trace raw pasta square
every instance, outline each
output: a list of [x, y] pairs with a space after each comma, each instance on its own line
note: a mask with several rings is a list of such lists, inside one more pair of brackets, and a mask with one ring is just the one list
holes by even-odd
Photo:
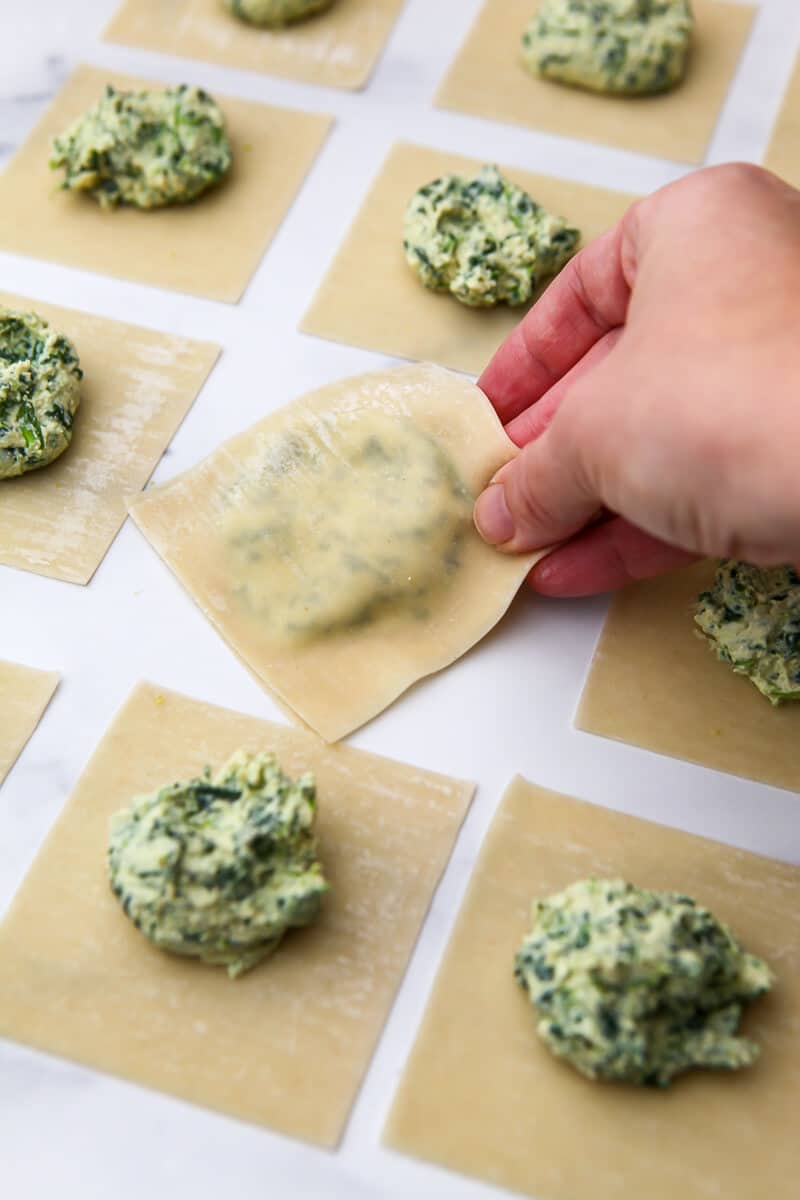
[[[402, 223], [406, 206], [419, 187], [446, 172], [476, 173], [482, 165], [479, 161], [438, 150], [402, 143], [393, 147], [302, 322], [301, 329], [306, 333], [407, 359], [428, 361], [471, 374], [478, 374], [525, 313], [525, 307], [476, 310], [463, 305], [449, 295], [426, 290], [406, 264], [402, 246]], [[585, 243], [615, 224], [633, 200], [632, 196], [503, 167], [502, 171], [555, 215], [563, 216], [580, 228]]]
[[132, 518], [238, 656], [264, 686], [327, 741], [336, 741], [378, 714], [415, 681], [452, 663], [488, 632], [503, 615], [538, 555], [506, 556], [485, 545], [473, 527], [473, 497], [516, 452], [484, 394], [465, 379], [428, 364], [373, 373], [338, 382], [296, 400], [225, 443], [195, 468], [138, 498], [131, 507]]
[[[795, 1114], [800, 1065], [800, 869], [549, 792], [518, 778], [509, 787], [484, 844], [388, 1122], [384, 1140], [397, 1149], [542, 1200], [704, 1200], [794, 1199], [800, 1160]], [[762, 1056], [754, 1067], [735, 1073], [693, 1071], [665, 1090], [592, 1082], [550, 1053], [535, 1033], [535, 1011], [512, 975], [513, 957], [529, 927], [531, 901], [591, 875], [626, 878], [642, 886], [686, 892], [731, 925], [748, 949], [767, 958], [778, 974], [777, 987], [748, 1012], [744, 1029], [761, 1044]]]
[[800, 186], [800, 57], [793, 71], [781, 108], [766, 156], [764, 165], [796, 187]]
[[710, 587], [716, 567], [706, 562], [661, 578], [632, 585], [616, 595], [598, 645], [576, 717], [576, 725], [584, 731], [624, 741], [653, 751], [800, 792], [800, 762], [797, 751], [800, 734], [800, 706], [790, 703], [774, 708], [745, 677], [738, 675], [718, 659], [696, 629], [691, 609], [700, 591]]
[[363, 89], [371, 75], [403, 4], [403, 0], [337, 0], [332, 9], [277, 32], [256, 27], [231, 16], [220, 0], [125, 0], [106, 30], [106, 40], [233, 67], [259, 71], [305, 82], [352, 90]]
[[218, 346], [161, 333], [1, 292], [0, 304], [15, 309], [36, 311], [75, 343], [84, 373], [73, 439], [69, 449], [51, 465], [0, 483], [0, 563], [69, 582], [86, 584], [97, 569], [125, 519], [130, 495], [143, 487], [198, 394], [219, 354]]
[[233, 303], [238, 301], [285, 216], [330, 129], [331, 118], [216, 95], [225, 116], [235, 162], [227, 179], [191, 204], [146, 211], [124, 206], [106, 212], [88, 196], [59, 190], [60, 176], [47, 167], [52, 139], [98, 101], [107, 83], [124, 90], [165, 85], [83, 65], [74, 72], [30, 136], [0, 176], [0, 249], [173, 290]]
[[2, 783], [38, 724], [59, 682], [57, 673], [43, 671], [6, 661], [0, 660], [0, 785]]
[[[0, 927], [0, 1035], [199, 1104], [326, 1147], [338, 1141], [473, 792], [472, 785], [348, 748], [327, 749], [313, 735], [222, 709], [141, 683], [120, 711], [88, 765]], [[318, 782], [320, 851], [331, 886], [320, 919], [311, 927], [289, 933], [273, 957], [236, 981], [223, 970], [156, 950], [125, 917], [108, 884], [106, 862], [109, 818], [135, 795], [198, 772], [208, 762], [219, 767], [238, 746], [253, 752], [272, 749], [289, 775], [313, 769]]]
[[690, 63], [685, 79], [676, 89], [656, 96], [622, 97], [605, 95], [565, 86], [530, 75], [520, 64], [520, 39], [536, 9], [538, 0], [487, 0], [437, 94], [437, 103], [440, 107], [688, 163], [702, 163], [750, 32], [755, 13], [753, 6], [725, 0], [692, 0], [696, 24]]

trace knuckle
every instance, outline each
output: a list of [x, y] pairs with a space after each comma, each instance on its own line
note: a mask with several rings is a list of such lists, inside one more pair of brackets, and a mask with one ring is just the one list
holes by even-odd
[[736, 161], [718, 166], [712, 169], [709, 176], [714, 185], [727, 190], [739, 191], [743, 189], [761, 189], [766, 185], [771, 185], [774, 176], [762, 167], [746, 161]]

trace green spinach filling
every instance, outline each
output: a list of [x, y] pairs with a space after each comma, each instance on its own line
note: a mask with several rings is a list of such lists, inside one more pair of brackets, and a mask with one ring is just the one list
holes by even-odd
[[695, 1067], [733, 1070], [753, 1064], [759, 1047], [737, 1033], [743, 1006], [769, 990], [775, 981], [767, 963], [743, 950], [729, 929], [707, 910], [683, 894], [647, 890], [618, 879], [588, 879], [534, 904], [532, 927], [515, 958], [515, 974], [538, 1012], [537, 1033], [550, 1050], [590, 1078], [664, 1087], [677, 1075]]
[[64, 335], [54, 332], [46, 321], [35, 314], [0, 308], [0, 480], [18, 476], [28, 471], [48, 465], [67, 449], [72, 439], [75, 415], [80, 403], [80, 382], [83, 376], [75, 347]]
[[327, 884], [318, 858], [315, 835], [316, 791], [313, 777], [308, 773], [295, 781], [284, 774], [271, 753], [250, 754], [240, 749], [214, 776], [208, 767], [200, 777], [166, 786], [152, 794], [135, 798], [130, 809], [117, 814], [112, 822], [109, 855], [110, 883], [125, 912], [143, 934], [160, 949], [226, 966], [231, 979], [241, 975], [275, 950], [288, 929], [310, 924], [318, 915]]
[[211, 96], [200, 88], [183, 85], [168, 89], [125, 92], [108, 85], [100, 101], [62, 135], [54, 139], [50, 167], [66, 171], [62, 189], [87, 192], [106, 210], [124, 204], [144, 209], [191, 202], [221, 180], [231, 168], [232, 156], [222, 112]]
[[495, 166], [487, 165], [473, 179], [454, 174], [441, 177], [420, 188], [407, 206], [403, 230], [403, 245], [407, 263], [427, 289], [451, 293], [459, 302], [472, 307], [489, 307], [504, 303], [515, 307], [529, 302], [539, 285], [557, 273], [576, 251], [581, 232], [545, 210], [527, 193], [503, 177]]
[[773, 705], [800, 698], [800, 577], [794, 567], [761, 568], [742, 562], [724, 559], [719, 565], [712, 588], [699, 596], [694, 615], [695, 621], [719, 658], [739, 674], [745, 675]]
[[269, 27], [281, 27], [309, 17], [330, 7], [335, 0], [224, 0], [225, 5], [231, 13], [242, 20], [252, 24]]
[[522, 38], [522, 62], [530, 72], [561, 83], [600, 92], [635, 95], [660, 92], [674, 87], [685, 75], [694, 21], [688, 0], [542, 0], [537, 15], [533, 17]]

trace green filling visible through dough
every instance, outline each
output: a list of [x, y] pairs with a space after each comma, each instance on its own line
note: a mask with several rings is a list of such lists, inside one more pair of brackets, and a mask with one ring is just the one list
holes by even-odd
[[503, 177], [496, 167], [487, 164], [474, 179], [448, 174], [422, 187], [411, 199], [404, 218], [403, 243], [406, 261], [426, 288], [451, 293], [459, 302], [472, 307], [489, 307], [504, 303], [515, 306], [528, 303], [539, 285], [557, 273], [576, 251], [580, 233], [564, 220], [545, 211], [530, 195]]
[[725, 560], [720, 563], [712, 588], [699, 596], [694, 616], [695, 621], [721, 660], [730, 665], [735, 672], [746, 676], [773, 705], [800, 698], [800, 577], [794, 567], [761, 568], [742, 562]]
[[241, 975], [273, 951], [289, 928], [308, 925], [317, 917], [327, 886], [318, 857], [315, 837], [316, 793], [314, 779], [309, 773], [294, 781], [283, 773], [272, 754], [251, 755], [241, 749], [214, 775], [208, 767], [200, 777], [167, 785], [154, 793], [134, 798], [131, 809], [118, 813], [112, 820], [109, 855], [110, 883], [125, 912], [141, 932], [160, 949], [226, 966], [231, 979]]
[[300, 641], [358, 628], [386, 615], [422, 621], [429, 617], [431, 598], [450, 584], [459, 567], [461, 544], [472, 527], [472, 498], [440, 444], [407, 420], [366, 409], [311, 424], [275, 440], [265, 449], [262, 469], [225, 497], [218, 523], [228, 554], [235, 594], [266, 636], [275, 642]]
[[270, 27], [279, 27], [304, 19], [331, 7], [335, 0], [224, 0], [225, 5], [230, 12], [241, 19], [252, 24]]
[[537, 15], [533, 17], [522, 38], [522, 61], [531, 73], [565, 84], [600, 92], [635, 95], [661, 92], [675, 86], [684, 77], [690, 47], [693, 19], [688, 0], [542, 0]]
[[677, 1075], [695, 1067], [733, 1070], [753, 1064], [760, 1052], [754, 1042], [736, 1035], [743, 1006], [769, 990], [775, 980], [766, 962], [744, 951], [728, 928], [692, 899], [678, 893], [649, 891], [618, 879], [588, 879], [534, 904], [532, 928], [515, 958], [515, 975], [538, 1012], [537, 1032], [550, 1050], [590, 1078], [664, 1087]]
[[109, 85], [100, 101], [54, 142], [50, 165], [52, 169], [64, 168], [63, 189], [88, 192], [105, 210], [124, 204], [144, 209], [188, 203], [219, 182], [231, 167], [232, 157], [222, 113], [212, 97], [201, 89], [184, 85], [162, 90], [122, 92]]
[[18, 476], [28, 471], [48, 465], [67, 449], [72, 439], [74, 420], [80, 401], [80, 381], [83, 376], [75, 348], [66, 337], [53, 331], [47, 322], [35, 314], [0, 308], [0, 480]]

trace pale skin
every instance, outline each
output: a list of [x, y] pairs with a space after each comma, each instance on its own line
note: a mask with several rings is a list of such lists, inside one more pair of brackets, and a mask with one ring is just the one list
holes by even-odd
[[479, 382], [522, 453], [499, 472], [475, 505], [475, 523], [486, 540], [510, 554], [563, 543], [531, 571], [534, 589], [551, 596], [577, 596], [613, 589], [675, 568], [701, 556], [734, 557], [765, 566], [800, 562], [800, 334], [800, 192], [751, 164], [733, 164], [699, 171], [635, 204], [616, 227], [578, 253], [495, 355]]

